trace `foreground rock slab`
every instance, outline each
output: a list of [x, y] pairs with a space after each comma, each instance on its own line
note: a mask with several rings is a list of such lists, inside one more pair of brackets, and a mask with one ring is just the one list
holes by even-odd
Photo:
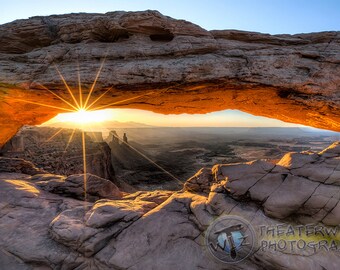
[[[86, 202], [54, 193], [59, 184], [61, 189], [65, 185], [63, 176], [45, 175], [30, 175], [21, 173], [0, 172], [0, 269], [189, 269], [295, 269], [336, 270], [340, 262], [338, 251], [332, 250], [325, 251], [296, 253], [285, 250], [265, 250], [258, 245], [253, 254], [239, 264], [223, 264], [209, 255], [204, 239], [207, 228], [217, 217], [235, 215], [247, 220], [255, 229], [257, 236], [261, 236], [261, 226], [296, 226], [317, 223], [325, 228], [330, 229], [339, 224], [340, 212], [338, 212], [340, 179], [338, 175], [340, 158], [340, 143], [335, 143], [327, 149], [319, 153], [289, 153], [276, 164], [260, 161], [248, 163], [216, 165], [210, 173], [205, 169], [189, 180], [191, 189], [198, 183], [194, 192], [187, 191], [173, 192], [162, 191], [138, 192], [115, 199], [101, 199], [94, 202]], [[310, 180], [311, 167], [321, 173]], [[332, 168], [332, 172], [326, 175], [320, 167], [327, 172]], [[45, 189], [49, 184], [54, 189]], [[300, 170], [297, 176], [294, 170]]]
[[86, 196], [86, 201], [95, 201], [101, 198], [118, 199], [122, 197], [122, 194], [116, 185], [110, 181], [106, 179], [90, 174], [82, 175], [73, 175], [66, 177], [56, 177], [53, 179], [49, 178], [47, 180], [45, 175], [38, 175], [34, 177], [37, 186], [44, 190], [64, 196], [72, 197], [78, 199], [84, 200]]
[[320, 153], [287, 153], [280, 161], [275, 164], [267, 161], [257, 161], [245, 163], [217, 165], [210, 169], [206, 168], [199, 172], [185, 183], [185, 189], [190, 191], [207, 193], [207, 189], [217, 183], [223, 183], [223, 187], [232, 198], [240, 200], [251, 200], [261, 205], [266, 215], [278, 219], [285, 219], [291, 216], [295, 216], [295, 219], [303, 223], [309, 223], [321, 222], [327, 225], [336, 226], [340, 223], [339, 201], [340, 197], [340, 143], [336, 142]]

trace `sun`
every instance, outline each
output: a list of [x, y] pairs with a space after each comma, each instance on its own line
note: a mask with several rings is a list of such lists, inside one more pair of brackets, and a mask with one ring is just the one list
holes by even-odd
[[59, 122], [66, 123], [70, 123], [88, 125], [107, 121], [112, 120], [113, 115], [111, 114], [113, 113], [108, 110], [97, 110], [93, 111], [82, 109], [76, 110], [78, 111], [67, 113], [61, 113], [56, 116], [54, 120]]

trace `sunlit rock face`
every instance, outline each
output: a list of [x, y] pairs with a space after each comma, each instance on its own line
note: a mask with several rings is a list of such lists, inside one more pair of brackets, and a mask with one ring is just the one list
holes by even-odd
[[[31, 18], [27, 20], [20, 20], [0, 26], [0, 89], [1, 93], [0, 108], [0, 123], [2, 130], [0, 137], [0, 144], [6, 142], [24, 124], [39, 124], [63, 111], [53, 106], [69, 107], [45, 89], [42, 84], [74, 103], [54, 68], [56, 64], [74, 92], [78, 93], [78, 67], [84, 95], [88, 94], [102, 61], [106, 59], [90, 101], [94, 101], [108, 89], [113, 87], [94, 107], [102, 106], [139, 108], [162, 113], [203, 113], [225, 109], [238, 109], [249, 113], [336, 131], [340, 131], [339, 119], [340, 81], [340, 37], [339, 32], [328, 32], [292, 35], [272, 35], [231, 30], [215, 31], [207, 31], [192, 23], [167, 17], [154, 10], [143, 12], [112, 12], [105, 14], [74, 14]], [[22, 99], [51, 106], [45, 107], [37, 104], [21, 102]], [[110, 104], [124, 99], [130, 99], [118, 104]]]
[[[265, 214], [270, 217], [283, 220], [294, 217], [299, 223], [312, 223], [321, 222], [327, 225], [335, 226], [339, 224], [340, 220], [339, 203], [340, 195], [340, 142], [336, 142], [320, 153], [301, 152], [303, 153], [292, 152], [285, 154], [280, 161], [276, 163], [260, 160], [244, 163], [223, 164], [215, 165], [212, 169], [204, 168], [185, 182], [185, 189], [192, 192], [209, 193], [213, 188], [218, 194], [222, 191], [237, 200], [247, 200], [254, 201], [262, 206]], [[216, 200], [212, 196], [211, 200]]]

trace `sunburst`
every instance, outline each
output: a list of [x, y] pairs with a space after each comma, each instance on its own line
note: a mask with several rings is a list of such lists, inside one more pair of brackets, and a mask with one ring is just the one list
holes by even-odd
[[[140, 95], [103, 105], [97, 105], [99, 101], [113, 89], [113, 87], [109, 88], [97, 98], [90, 103], [92, 95], [95, 91], [95, 87], [102, 71], [103, 70], [106, 56], [101, 63], [94, 80], [87, 95], [84, 95], [82, 88], [79, 64], [78, 62], [77, 67], [78, 98], [78, 100], [63, 75], [56, 64], [53, 64], [54, 67], [65, 87], [69, 96], [69, 100], [59, 95], [42, 84], [37, 84], [43, 89], [47, 91], [64, 103], [66, 107], [57, 106], [25, 99], [15, 98], [10, 99], [14, 101], [37, 105], [49, 108], [52, 108], [67, 112], [78, 113], [82, 114], [87, 112], [100, 110], [112, 107], [112, 106], [143, 97], [153, 94], [156, 91], [151, 91], [145, 94]], [[84, 199], [86, 202], [87, 196], [87, 176], [86, 141], [86, 135], [84, 129], [81, 130], [82, 151], [84, 191]], [[128, 144], [129, 147], [159, 169], [170, 176], [182, 185], [184, 184], [176, 177], [137, 149]], [[73, 129], [65, 148], [64, 153], [65, 154], [71, 143], [74, 137], [76, 129]], [[46, 142], [50, 141], [60, 134], [64, 128], [61, 128], [54, 133]], [[127, 144], [121, 138], [117, 137], [122, 143]], [[0, 98], [4, 99], [6, 98], [2, 97]]]
[[178, 178], [168, 171], [154, 161], [150, 158], [135, 148], [130, 144], [129, 144], [123, 140], [119, 137], [113, 134], [112, 135], [116, 138], [122, 143], [127, 145], [127, 146], [133, 150], [138, 154], [148, 161], [156, 167], [168, 175], [175, 180], [181, 184], [179, 185], [183, 185], [183, 182], [178, 179]]

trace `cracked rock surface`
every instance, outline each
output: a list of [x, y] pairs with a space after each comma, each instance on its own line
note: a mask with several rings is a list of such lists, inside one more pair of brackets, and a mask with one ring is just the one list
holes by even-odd
[[[329, 228], [340, 223], [339, 193], [340, 145], [338, 141], [320, 153], [288, 153], [276, 164], [261, 160], [248, 163], [217, 165], [213, 168], [199, 171], [197, 175], [189, 179], [184, 190], [179, 192], [157, 191], [126, 194], [114, 199], [101, 199], [91, 202], [80, 201], [77, 193], [65, 194], [55, 191], [57, 187], [65, 188], [65, 177], [48, 174], [37, 174], [32, 176], [23, 172], [9, 172], [1, 170], [0, 175], [0, 269], [156, 269], [226, 269], [226, 265], [216, 261], [208, 255], [204, 240], [205, 229], [218, 217], [224, 215], [237, 215], [249, 221], [258, 235], [260, 226], [266, 225], [274, 226], [278, 225], [319, 223]], [[257, 248], [253, 254], [240, 264], [228, 265], [227, 269], [295, 269], [336, 270], [340, 262], [340, 257], [336, 251], [321, 252], [297, 255], [286, 251], [267, 251]], [[106, 183], [105, 179], [97, 178], [96, 181]], [[314, 167], [315, 177], [310, 174]]]
[[283, 219], [293, 216], [301, 222], [306, 223], [321, 222], [327, 225], [337, 226], [340, 222], [339, 202], [340, 198], [340, 143], [336, 142], [320, 153], [288, 153], [282, 157], [280, 161], [275, 164], [270, 162], [261, 160], [245, 163], [219, 165], [215, 165], [210, 171], [206, 168], [203, 177], [201, 171], [187, 181], [185, 185], [185, 190], [192, 190], [206, 193], [207, 187], [217, 183], [223, 183], [224, 188], [232, 198], [243, 200], [248, 199], [261, 205], [264, 211], [267, 216], [279, 219]]

